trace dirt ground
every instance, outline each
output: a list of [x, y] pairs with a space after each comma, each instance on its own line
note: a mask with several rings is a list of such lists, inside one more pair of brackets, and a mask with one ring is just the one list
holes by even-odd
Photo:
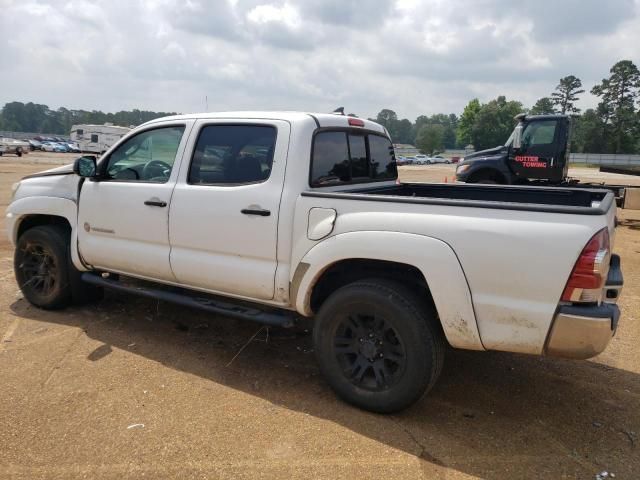
[[[302, 327], [294, 331], [268, 330], [254, 324], [208, 315], [167, 304], [109, 292], [104, 302], [91, 306], [50, 313], [33, 308], [21, 297], [12, 272], [12, 250], [0, 223], [0, 478], [260, 478], [591, 479], [601, 471], [613, 472], [619, 480], [640, 478], [640, 211], [621, 211], [615, 249], [622, 257], [626, 285], [620, 303], [623, 312], [618, 333], [604, 353], [591, 361], [574, 361], [490, 352], [448, 351], [442, 377], [430, 395], [402, 414], [383, 416], [360, 411], [339, 401], [321, 378], [313, 358], [309, 333]], [[0, 158], [0, 210], [9, 202], [11, 184], [24, 175], [49, 167], [34, 162], [60, 163], [60, 154]], [[451, 165], [403, 168], [403, 178], [441, 181], [454, 173]]]

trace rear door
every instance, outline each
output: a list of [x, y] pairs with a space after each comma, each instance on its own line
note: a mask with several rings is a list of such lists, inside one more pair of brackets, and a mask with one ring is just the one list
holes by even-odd
[[259, 299], [273, 299], [277, 257], [276, 253], [279, 205], [284, 183], [285, 165], [289, 140], [290, 126], [286, 121], [256, 120], [215, 120], [196, 122], [189, 146], [190, 158], [185, 158], [172, 199], [169, 217], [171, 252], [171, 267], [178, 281], [182, 284], [201, 289]]
[[552, 177], [552, 172], [561, 164], [562, 159], [558, 158], [557, 143], [560, 134], [559, 121], [552, 119], [531, 122], [526, 125], [522, 134], [522, 145], [519, 150], [511, 154], [510, 162], [513, 170], [520, 178], [539, 179], [548, 179]]

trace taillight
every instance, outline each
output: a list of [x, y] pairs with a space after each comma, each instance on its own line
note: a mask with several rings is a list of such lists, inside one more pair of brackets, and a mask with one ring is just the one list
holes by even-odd
[[365, 125], [364, 121], [360, 119], [351, 117], [348, 120], [348, 124], [351, 126], [364, 127]]
[[598, 302], [601, 300], [602, 292], [607, 276], [609, 268], [610, 254], [610, 242], [608, 229], [604, 228], [595, 234], [583, 249], [574, 267], [560, 300], [568, 302]]

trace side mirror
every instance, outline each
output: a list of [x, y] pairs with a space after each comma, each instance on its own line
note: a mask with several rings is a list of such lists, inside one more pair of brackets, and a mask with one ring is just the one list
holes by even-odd
[[97, 169], [97, 161], [95, 156], [84, 156], [76, 159], [73, 166], [73, 172], [78, 175], [82, 177], [88, 178], [92, 178], [96, 177]]
[[515, 128], [514, 132], [514, 136], [512, 145], [514, 149], [520, 149], [522, 145], [522, 138], [523, 128], [522, 124], [518, 124]]

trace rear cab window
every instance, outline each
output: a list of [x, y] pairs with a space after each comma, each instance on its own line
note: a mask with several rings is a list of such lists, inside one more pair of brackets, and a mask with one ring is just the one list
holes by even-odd
[[370, 132], [366, 132], [346, 130], [324, 130], [317, 133], [314, 138], [312, 152], [311, 163], [310, 186], [315, 187], [393, 180], [397, 178], [396, 160], [392, 144], [387, 137]]

